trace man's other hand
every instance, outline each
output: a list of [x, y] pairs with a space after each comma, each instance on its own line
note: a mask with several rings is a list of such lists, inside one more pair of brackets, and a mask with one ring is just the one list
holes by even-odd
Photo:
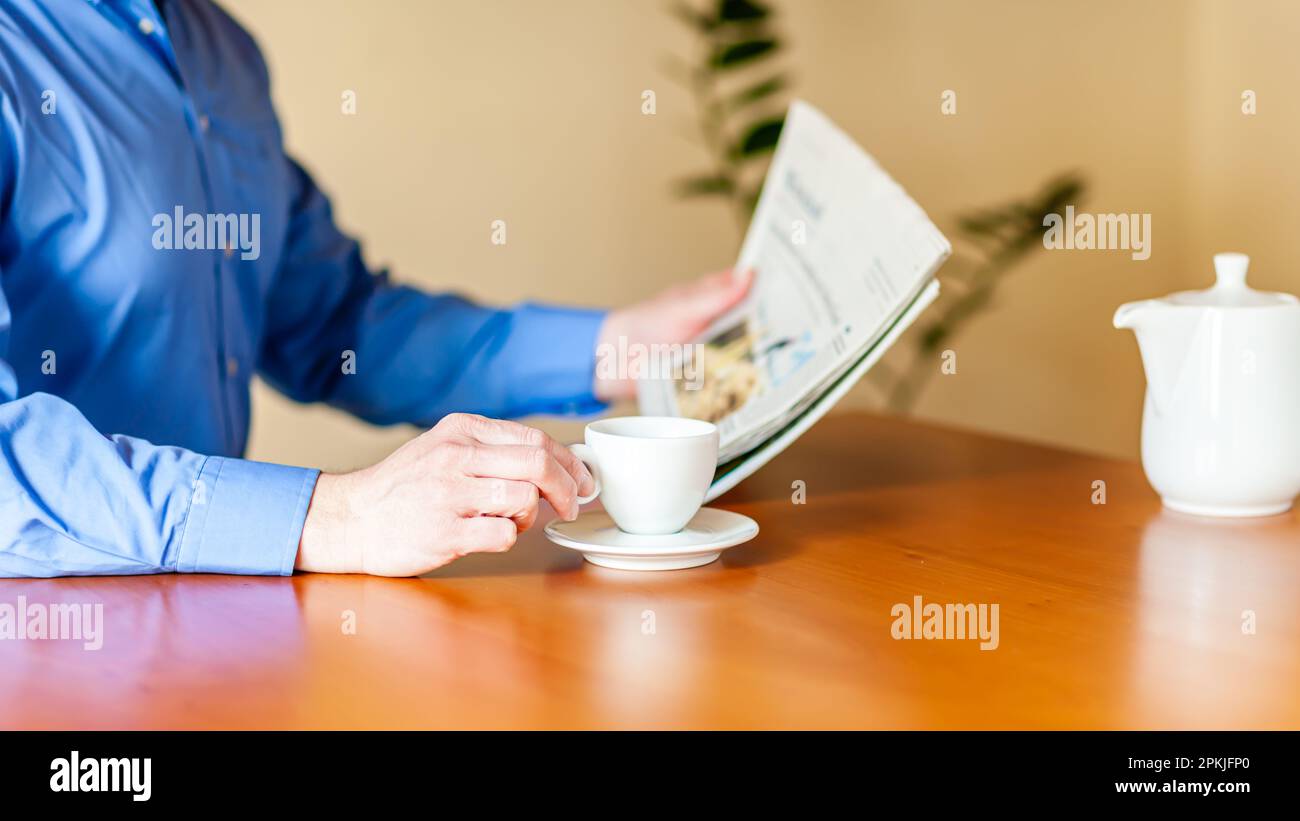
[[567, 449], [541, 431], [516, 423], [467, 414], [451, 414], [425, 433], [403, 445], [378, 464], [351, 473], [319, 476], [306, 518], [295, 568], [304, 571], [410, 576], [427, 572], [472, 552], [506, 552], [515, 542], [518, 534], [536, 522], [539, 500], [544, 497], [561, 516], [571, 520], [578, 515], [577, 497], [595, 489], [587, 468]]
[[[749, 291], [754, 279], [753, 271], [734, 271], [727, 270], [708, 275], [689, 283], [673, 287], [647, 300], [609, 313], [601, 329], [597, 345], [598, 365], [594, 377], [593, 390], [598, 399], [606, 402], [635, 398], [636, 382], [634, 378], [613, 377], [603, 374], [598, 361], [603, 352], [625, 350], [627, 345], [680, 344], [691, 342], [715, 320], [739, 303]], [[615, 373], [622, 374], [627, 369], [616, 369]]]

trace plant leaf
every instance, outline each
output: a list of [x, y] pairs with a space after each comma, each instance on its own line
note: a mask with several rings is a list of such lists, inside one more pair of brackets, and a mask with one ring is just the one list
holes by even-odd
[[1079, 203], [1085, 188], [1083, 181], [1078, 175], [1070, 174], [1052, 181], [1046, 188], [1036, 207], [1031, 209], [1035, 213], [1036, 222], [1041, 222], [1041, 217], [1049, 213], [1056, 213], [1062, 210], [1066, 205]]
[[778, 43], [774, 38], [745, 40], [721, 46], [716, 50], [710, 60], [711, 66], [716, 69], [729, 69], [746, 63], [769, 53], [778, 48]]
[[721, 22], [748, 22], [765, 19], [771, 12], [767, 7], [752, 0], [718, 0], [717, 19]]
[[679, 196], [686, 197], [713, 195], [730, 195], [735, 189], [735, 182], [731, 177], [721, 174], [703, 174], [681, 180], [675, 186]]
[[777, 143], [784, 124], [784, 115], [763, 120], [750, 126], [742, 138], [730, 152], [734, 159], [742, 159], [770, 151], [774, 148]]
[[748, 87], [732, 95], [728, 102], [729, 108], [738, 109], [768, 97], [781, 91], [788, 86], [788, 78], [783, 75], [777, 75]]
[[950, 329], [941, 322], [936, 322], [925, 328], [918, 342], [918, 347], [923, 351], [929, 352], [937, 348], [949, 335]]
[[1059, 213], [1066, 205], [1079, 203], [1085, 188], [1083, 181], [1078, 175], [1070, 174], [1050, 181], [1041, 192], [1023, 200], [961, 216], [958, 223], [962, 231], [974, 236], [1005, 239], [1008, 231], [1024, 231], [1037, 232], [1042, 226], [1042, 220], [1048, 213]]

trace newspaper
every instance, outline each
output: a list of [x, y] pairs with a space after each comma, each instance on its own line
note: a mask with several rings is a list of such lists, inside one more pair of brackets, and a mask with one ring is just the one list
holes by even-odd
[[[810, 104], [793, 102], [735, 267], [756, 271], [754, 288], [747, 300], [704, 332], [698, 341], [701, 360], [693, 366], [703, 378], [668, 378], [639, 381], [639, 403], [642, 414], [695, 417], [717, 423], [720, 434], [719, 464], [729, 471], [736, 461], [789, 430], [834, 387], [837, 399], [847, 388], [840, 380], [852, 372], [855, 381], [866, 368], [858, 367], [890, 333], [890, 342], [920, 310], [916, 304], [951, 251], [950, 243], [899, 185], [847, 135]], [[932, 286], [925, 298], [927, 305], [937, 291]]]

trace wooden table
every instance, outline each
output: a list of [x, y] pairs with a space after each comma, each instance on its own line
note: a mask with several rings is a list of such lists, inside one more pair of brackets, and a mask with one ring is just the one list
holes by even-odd
[[[642, 574], [599, 569], [530, 531], [508, 555], [472, 557], [415, 580], [300, 575], [291, 579], [193, 576], [0, 581], [0, 602], [103, 602], [105, 646], [93, 652], [72, 641], [0, 641], [0, 728], [1300, 728], [1300, 529], [1293, 514], [1248, 522], [1201, 520], [1163, 511], [1137, 465], [885, 418], [846, 414], [826, 419], [792, 449], [719, 502], [760, 522], [759, 538], [701, 569]], [[999, 605], [999, 645], [982, 651], [978, 640], [894, 639], [894, 607], [922, 603]], [[791, 501], [795, 481], [806, 482], [806, 504]], [[1105, 482], [1105, 504], [1095, 504], [1097, 481]]]

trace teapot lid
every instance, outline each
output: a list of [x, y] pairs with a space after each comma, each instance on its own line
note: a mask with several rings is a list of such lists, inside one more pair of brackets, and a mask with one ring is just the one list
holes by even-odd
[[1241, 253], [1219, 253], [1214, 255], [1216, 282], [1210, 289], [1178, 292], [1167, 296], [1165, 300], [1173, 304], [1206, 307], [1261, 307], [1296, 304], [1300, 301], [1292, 294], [1254, 290], [1246, 284], [1246, 274], [1250, 257]]

